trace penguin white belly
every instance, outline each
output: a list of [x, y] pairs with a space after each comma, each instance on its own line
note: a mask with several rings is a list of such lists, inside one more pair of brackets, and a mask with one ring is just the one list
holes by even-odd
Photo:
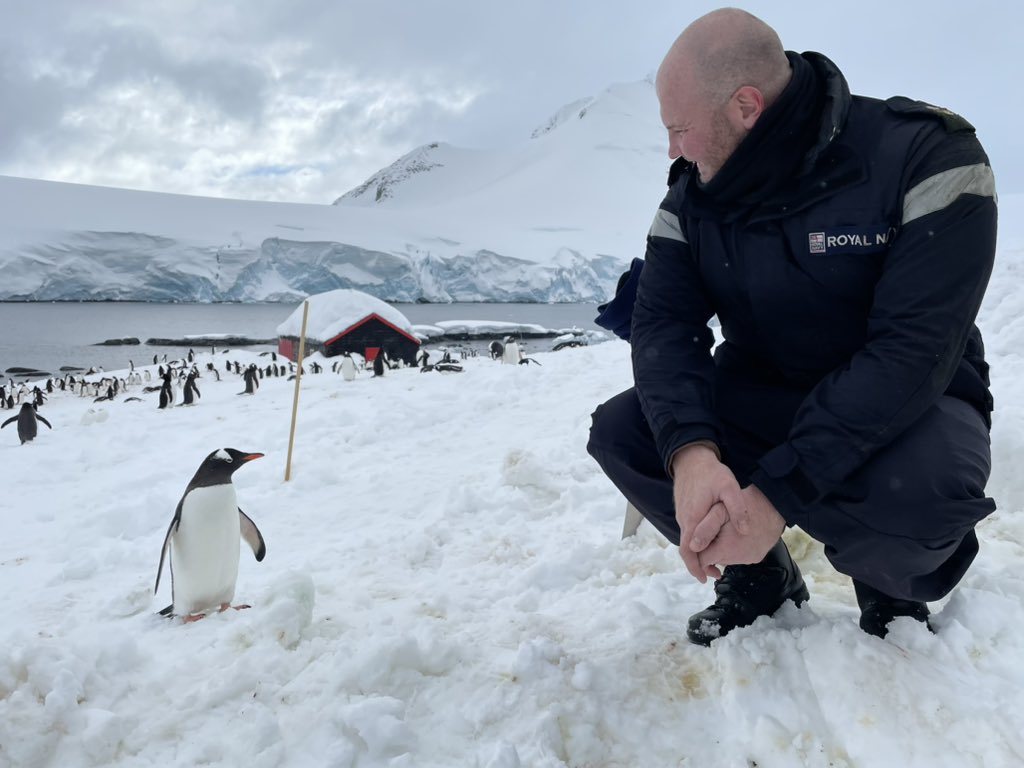
[[341, 365], [341, 369], [344, 380], [351, 381], [356, 377], [356, 368], [354, 362], [349, 358], [343, 358]]
[[172, 536], [171, 555], [174, 612], [179, 615], [199, 613], [218, 608], [233, 599], [237, 580], [240, 550], [240, 526], [236, 493], [232, 483], [193, 489], [183, 501], [180, 524]]

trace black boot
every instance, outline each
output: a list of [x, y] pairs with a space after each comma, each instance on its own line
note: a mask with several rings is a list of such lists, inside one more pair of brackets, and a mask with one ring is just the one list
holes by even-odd
[[724, 568], [722, 578], [715, 582], [716, 599], [714, 604], [690, 617], [687, 632], [689, 640], [695, 644], [708, 645], [715, 639], [725, 635], [733, 629], [751, 624], [760, 616], [772, 615], [788, 600], [793, 600], [798, 607], [809, 598], [809, 593], [798, 568], [781, 538], [760, 563], [749, 565], [731, 565]]
[[854, 580], [854, 587], [861, 615], [859, 624], [862, 630], [869, 634], [882, 638], [886, 637], [889, 623], [897, 617], [907, 616], [925, 624], [930, 631], [935, 632], [928, 621], [929, 611], [925, 602], [905, 600], [891, 597], [861, 582]]

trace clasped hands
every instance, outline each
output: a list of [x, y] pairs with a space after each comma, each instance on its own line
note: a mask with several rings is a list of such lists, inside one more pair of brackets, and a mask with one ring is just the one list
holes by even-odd
[[720, 566], [760, 562], [779, 539], [785, 527], [785, 521], [765, 495], [754, 484], [741, 489], [731, 470], [719, 460], [714, 451], [702, 444], [693, 444], [678, 451], [672, 459], [676, 518], [681, 530], [679, 552], [689, 572], [703, 584], [709, 577], [717, 579], [722, 577]]

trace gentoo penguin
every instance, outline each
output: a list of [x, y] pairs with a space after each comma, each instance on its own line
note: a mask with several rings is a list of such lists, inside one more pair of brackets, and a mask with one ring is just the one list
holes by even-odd
[[346, 381], [351, 381], [355, 379], [357, 372], [355, 363], [352, 357], [347, 353], [343, 353], [340, 367], [343, 378]]
[[463, 371], [463, 366], [455, 362], [442, 362], [432, 366], [433, 370], [443, 373], [455, 373]]
[[519, 364], [522, 356], [521, 350], [517, 342], [509, 336], [506, 340], [503, 353], [502, 362], [506, 364]]
[[230, 605], [235, 593], [240, 551], [239, 534], [250, 545], [258, 562], [264, 559], [266, 547], [262, 536], [254, 523], [238, 506], [231, 475], [247, 462], [263, 457], [263, 453], [247, 453], [231, 448], [224, 448], [213, 452], [202, 462], [178, 503], [163, 544], [154, 593], [158, 590], [164, 560], [170, 551], [170, 568], [172, 583], [172, 604], [160, 611], [163, 616], [183, 616], [186, 621], [195, 621], [211, 610], [225, 611]]
[[393, 366], [388, 357], [384, 348], [382, 346], [379, 350], [372, 363], [373, 376], [379, 377], [384, 375], [385, 370], [391, 370]]
[[194, 405], [195, 399], [201, 397], [200, 391], [195, 383], [196, 371], [194, 370], [189, 372], [186, 378], [183, 393], [183, 405]]
[[243, 393], [237, 393], [240, 394], [254, 394], [255, 390], [259, 388], [259, 382], [258, 369], [256, 365], [252, 363], [248, 366], [247, 366], [243, 375], [243, 380], [245, 383], [245, 389]]
[[159, 390], [159, 400], [158, 409], [164, 409], [173, 406], [174, 402], [174, 390], [172, 382], [172, 375], [169, 369], [162, 376], [162, 384]]
[[37, 421], [44, 423], [48, 428], [52, 429], [52, 425], [43, 417], [37, 413], [34, 405], [30, 402], [26, 402], [21, 405], [21, 408], [17, 416], [12, 417], [0, 424], [0, 429], [16, 421], [18, 429], [18, 435], [22, 444], [31, 441], [36, 437], [38, 430]]

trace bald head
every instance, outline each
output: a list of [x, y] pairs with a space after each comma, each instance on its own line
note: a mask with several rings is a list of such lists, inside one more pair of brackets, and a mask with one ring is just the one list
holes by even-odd
[[723, 8], [709, 13], [690, 24], [674, 42], [659, 69], [657, 79], [658, 89], [678, 87], [696, 87], [715, 106], [721, 104], [741, 86], [753, 86], [763, 94], [766, 106], [770, 105], [784, 89], [790, 77], [790, 66], [780, 39], [773, 29], [755, 16], [737, 8]]
[[791, 67], [777, 34], [761, 20], [740, 9], [724, 8], [710, 13], [696, 20], [682, 32], [668, 52], [657, 74], [656, 86], [663, 122], [668, 132], [670, 158], [683, 157], [695, 164], [703, 181], [708, 182], [725, 163], [762, 114], [781, 94], [791, 78]]

